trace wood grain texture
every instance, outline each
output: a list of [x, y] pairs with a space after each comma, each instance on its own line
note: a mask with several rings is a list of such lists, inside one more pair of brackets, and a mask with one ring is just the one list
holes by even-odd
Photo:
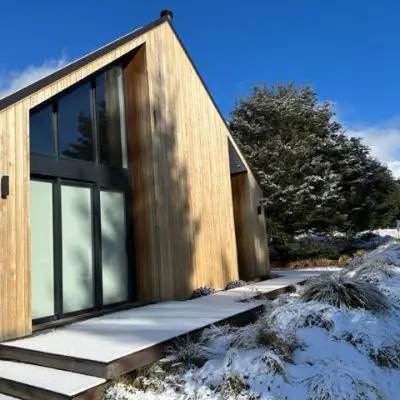
[[128, 63], [125, 77], [127, 97], [128, 129], [131, 143], [134, 201], [136, 264], [139, 301], [147, 302], [187, 298], [196, 287], [207, 285], [222, 289], [228, 281], [238, 278], [237, 256], [232, 205], [228, 151], [226, 138], [227, 130], [197, 74], [168, 24], [149, 32], [146, 44]]
[[[130, 143], [130, 157], [133, 179], [135, 230], [137, 281], [139, 300], [148, 302], [187, 297], [198, 286], [209, 285], [221, 290], [229, 280], [239, 278], [227, 141], [228, 130], [171, 27], [165, 22], [43, 88], [37, 92], [0, 111], [0, 176], [9, 175], [11, 184], [9, 197], [0, 201], [0, 340], [23, 336], [31, 333], [30, 231], [29, 162], [29, 113], [32, 108], [122, 57], [129, 57], [126, 73], [128, 131]], [[259, 195], [254, 177], [248, 174], [249, 191], [247, 204], [254, 208]], [[264, 238], [258, 233], [254, 249], [257, 253], [258, 260], [265, 259]]]
[[233, 206], [234, 214], [239, 266], [239, 272], [241, 279], [249, 280], [261, 276], [269, 275], [270, 270], [264, 212], [259, 215], [258, 210], [259, 200], [262, 196], [261, 190], [256, 183], [252, 181], [252, 176], [247, 173], [242, 173], [231, 176], [232, 188]]

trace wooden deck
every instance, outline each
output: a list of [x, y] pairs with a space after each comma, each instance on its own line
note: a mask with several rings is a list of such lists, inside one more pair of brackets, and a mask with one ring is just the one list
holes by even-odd
[[288, 290], [291, 285], [301, 282], [310, 275], [318, 274], [318, 271], [305, 273], [297, 272], [284, 273], [281, 277], [191, 300], [178, 302], [166, 302], [118, 312], [84, 321], [74, 323], [68, 326], [22, 339], [0, 344], [0, 393], [27, 399], [75, 399], [98, 398], [103, 386], [107, 380], [117, 377], [160, 359], [164, 348], [172, 339], [233, 318], [243, 318], [260, 309], [260, 302], [240, 302], [246, 298], [256, 297], [261, 294], [272, 297]]

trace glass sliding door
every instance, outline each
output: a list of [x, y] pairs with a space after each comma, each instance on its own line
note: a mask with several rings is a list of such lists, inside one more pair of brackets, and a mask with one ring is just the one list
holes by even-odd
[[91, 308], [94, 306], [94, 279], [93, 256], [92, 213], [91, 189], [87, 187], [61, 185], [61, 214], [62, 260], [63, 314]]
[[31, 263], [32, 297], [32, 318], [37, 319], [51, 316], [55, 314], [54, 301], [54, 260], [53, 256], [54, 252], [53, 245], [53, 184], [50, 182], [31, 180], [30, 185], [31, 196], [30, 200], [31, 212]]
[[124, 193], [100, 190], [100, 197], [101, 221], [102, 279], [103, 304], [107, 305], [129, 300], [129, 295], [128, 286], [129, 282], [128, 275], [128, 266], [126, 248], [126, 229], [125, 206], [125, 198]]

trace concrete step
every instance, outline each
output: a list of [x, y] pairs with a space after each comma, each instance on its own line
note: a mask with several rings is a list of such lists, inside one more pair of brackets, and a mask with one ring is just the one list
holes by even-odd
[[61, 400], [74, 399], [78, 400], [91, 399], [100, 399], [105, 386], [105, 381], [104, 379], [81, 374], [34, 365], [10, 361], [0, 360], [0, 393], [2, 393], [0, 399], [15, 398], [10, 395], [25, 400]]

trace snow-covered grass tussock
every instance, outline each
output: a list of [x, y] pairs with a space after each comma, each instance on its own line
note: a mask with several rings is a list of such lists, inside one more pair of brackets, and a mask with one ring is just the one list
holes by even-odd
[[247, 282], [242, 280], [234, 280], [234, 281], [227, 282], [229, 283], [225, 286], [225, 290], [228, 290], [240, 287], [247, 285]]
[[[298, 286], [296, 293], [285, 294], [274, 300], [266, 302], [265, 312], [254, 323], [241, 327], [233, 327], [228, 325], [214, 326], [204, 329], [197, 339], [182, 339], [174, 343], [167, 352], [165, 359], [143, 372], [132, 382], [121, 382], [110, 387], [106, 393], [105, 400], [165, 399], [178, 400], [198, 399], [297, 400], [308, 399], [383, 400], [398, 400], [400, 391], [400, 274], [400, 245], [391, 243], [352, 260], [343, 272], [331, 272], [331, 277], [320, 278], [329, 285], [340, 285], [338, 290], [319, 288], [326, 293], [322, 296], [312, 296], [311, 301], [307, 293], [315, 282], [312, 278], [305, 286]], [[378, 307], [371, 305], [371, 298], [380, 302]], [[366, 288], [374, 294], [366, 299], [365, 294]], [[362, 307], [354, 307], [354, 297]], [[343, 297], [337, 301], [337, 292]], [[386, 297], [380, 292], [376, 296], [376, 290], [384, 292]]]
[[387, 312], [389, 308], [389, 304], [387, 298], [378, 287], [368, 282], [347, 277], [343, 274], [339, 273], [325, 273], [318, 277], [311, 280], [302, 293], [300, 299], [305, 302], [314, 301], [334, 306], [340, 308], [344, 307], [353, 308], [361, 308], [378, 312]]
[[201, 297], [210, 295], [215, 293], [215, 289], [211, 287], [206, 286], [195, 289], [193, 292], [191, 298], [194, 299]]
[[336, 364], [331, 362], [322, 361], [320, 370], [303, 381], [307, 388], [308, 394], [307, 399], [312, 400], [318, 399], [321, 400], [357, 400], [384, 399], [384, 395], [380, 391], [379, 387], [372, 376], [353, 366], [345, 363]]

